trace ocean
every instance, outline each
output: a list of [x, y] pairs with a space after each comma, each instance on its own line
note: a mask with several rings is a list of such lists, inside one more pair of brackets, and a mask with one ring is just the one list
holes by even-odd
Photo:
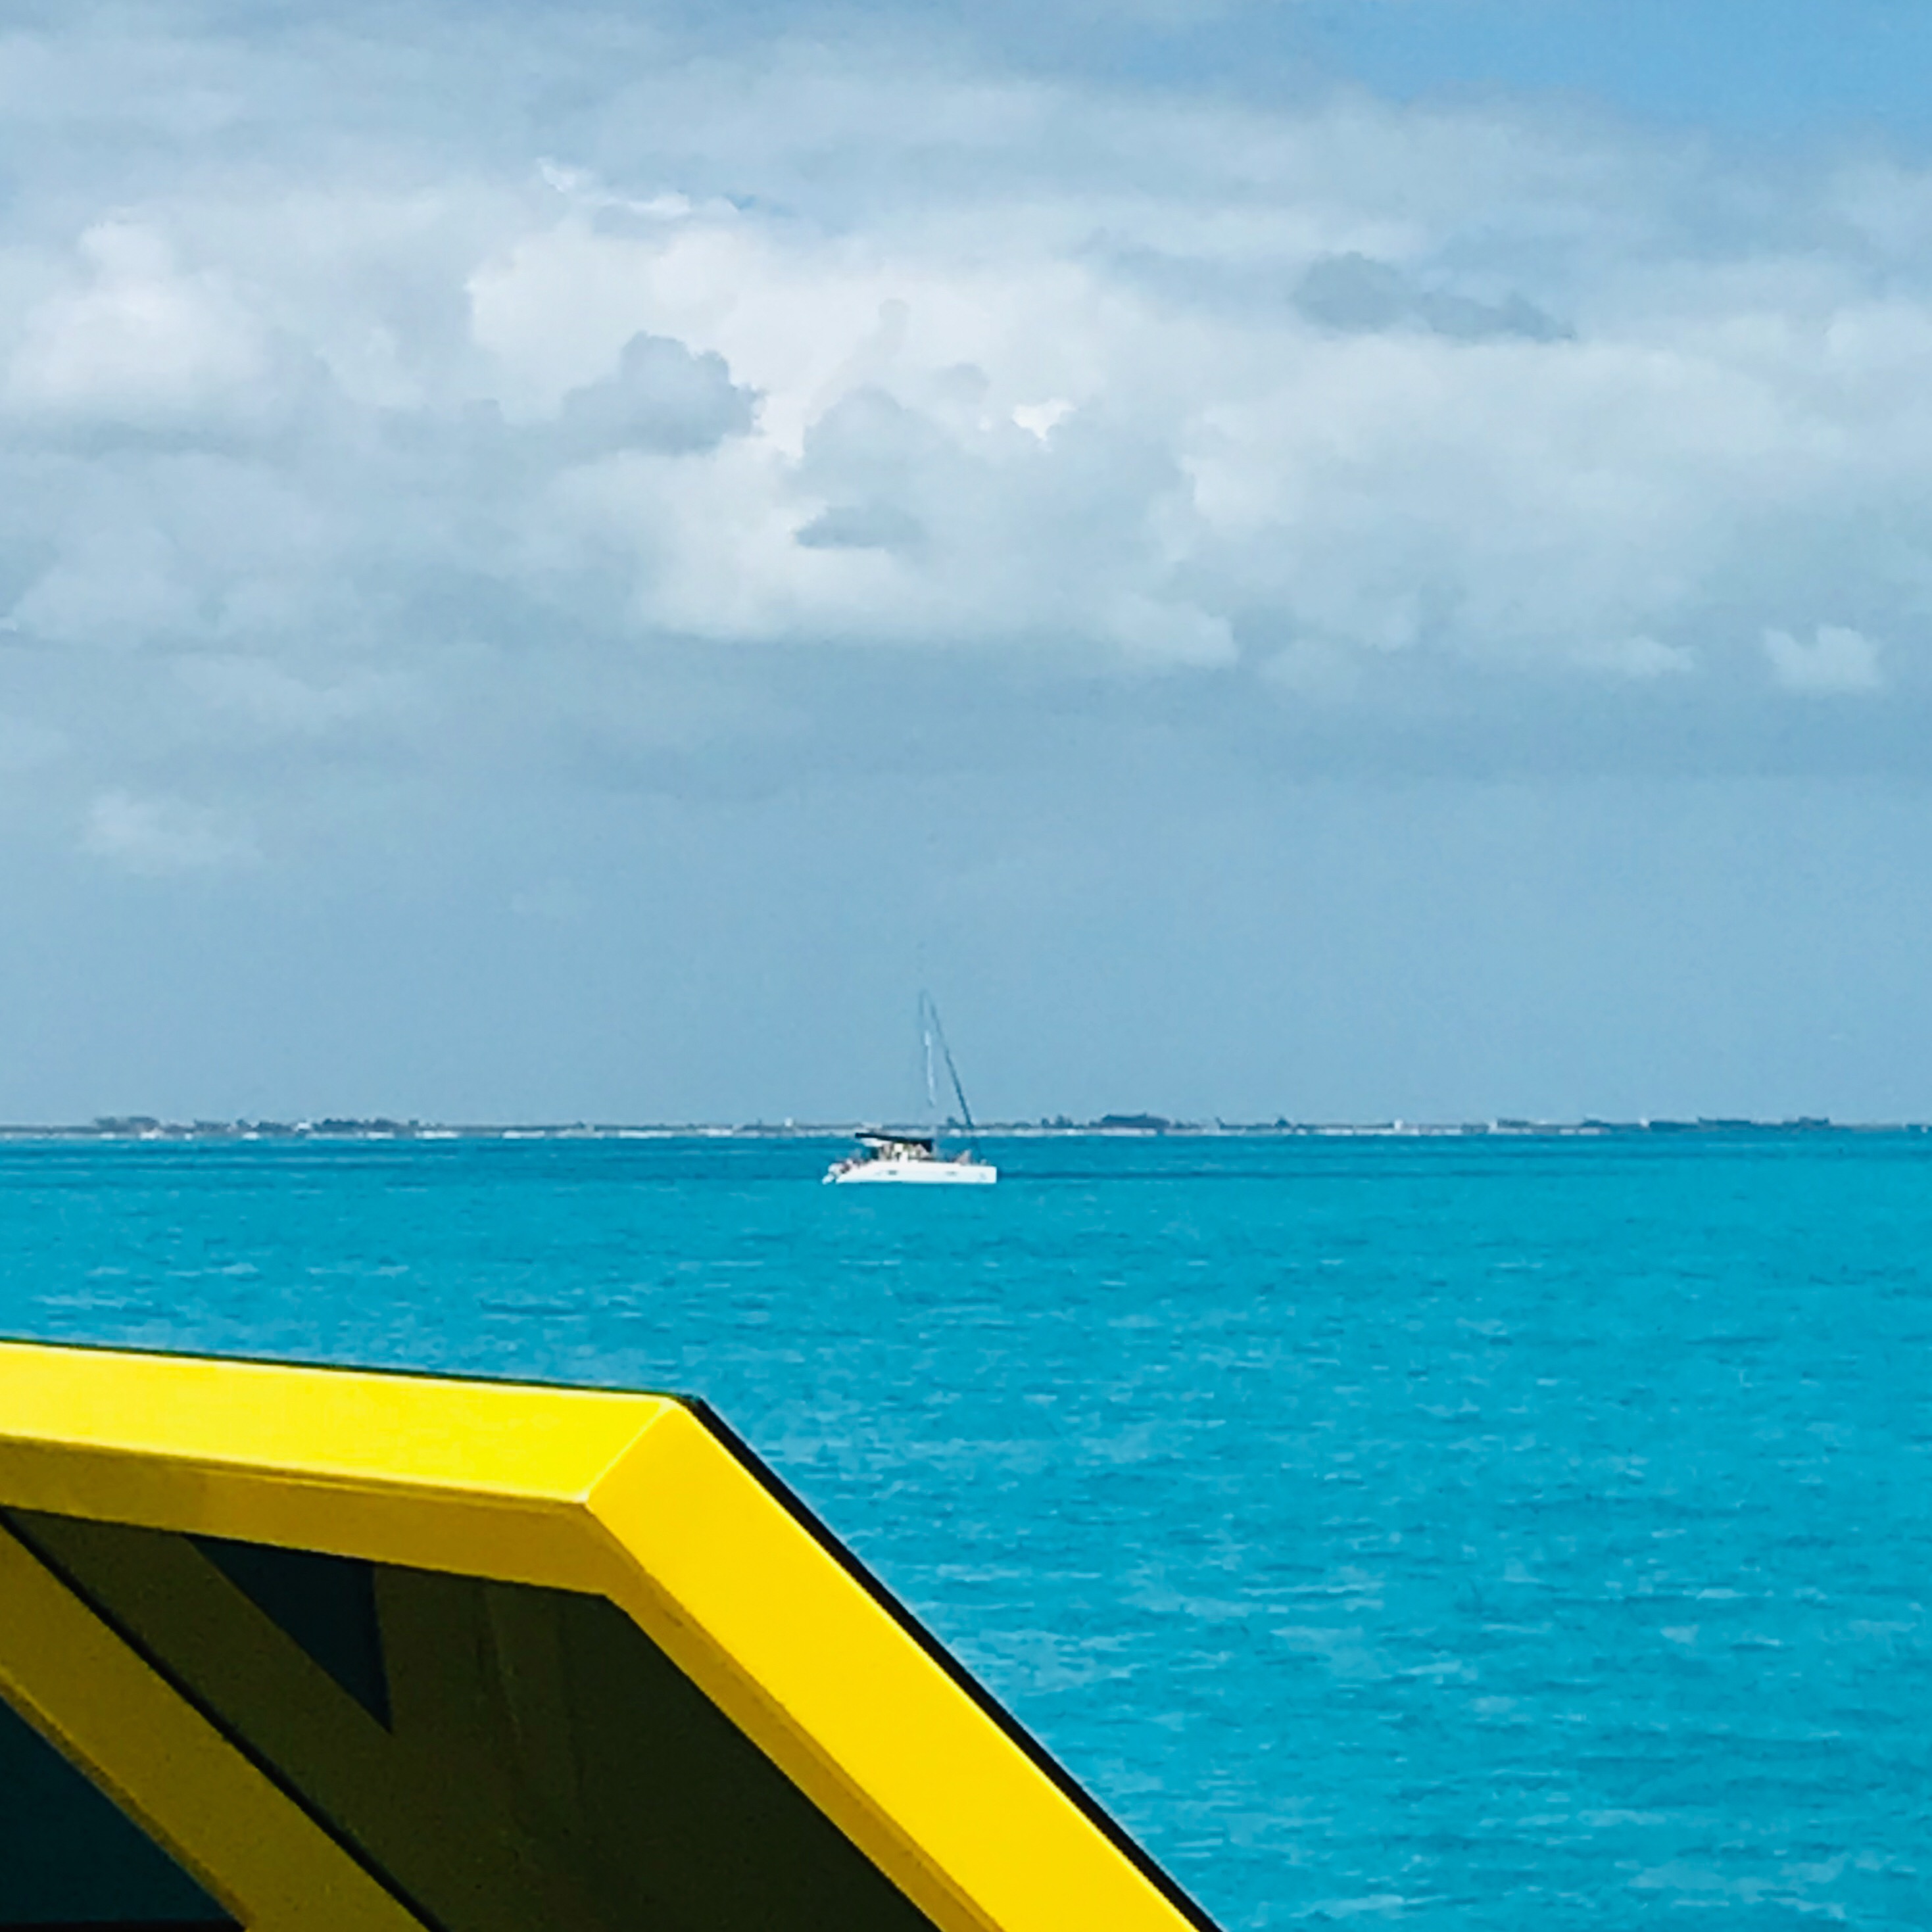
[[19, 1143], [0, 1145], [0, 1330], [10, 1334], [678, 1390], [706, 1396], [1232, 1932], [1336, 1923], [1444, 1929], [1932, 1926], [1932, 1136], [1760, 1132], [1697, 1136], [1048, 1138], [988, 1142], [1004, 1178], [994, 1190], [821, 1188], [835, 1144], [776, 1139]]

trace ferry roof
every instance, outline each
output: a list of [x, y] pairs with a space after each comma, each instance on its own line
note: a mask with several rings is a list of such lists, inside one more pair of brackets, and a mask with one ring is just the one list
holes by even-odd
[[[1213, 1932], [1210, 1921], [702, 1402], [665, 1396], [0, 1342], [0, 1773], [15, 1767], [0, 1816], [0, 1923], [167, 1923], [284, 1932], [506, 1932], [560, 1924], [594, 1932], [646, 1922], [676, 1932]], [[116, 1821], [152, 1847], [148, 1868], [121, 1844], [118, 1900], [98, 1897]]]

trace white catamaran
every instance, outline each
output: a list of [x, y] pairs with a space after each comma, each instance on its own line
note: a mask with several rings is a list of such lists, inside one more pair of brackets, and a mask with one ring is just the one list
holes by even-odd
[[823, 1178], [828, 1184], [886, 1183], [990, 1185], [998, 1181], [998, 1168], [980, 1158], [973, 1148], [976, 1131], [936, 1007], [929, 994], [921, 992], [920, 1009], [928, 1100], [935, 1113], [938, 1108], [935, 1052], [944, 1063], [968, 1141], [968, 1150], [951, 1156], [940, 1153], [937, 1136], [870, 1130], [859, 1134], [862, 1151], [834, 1162]]

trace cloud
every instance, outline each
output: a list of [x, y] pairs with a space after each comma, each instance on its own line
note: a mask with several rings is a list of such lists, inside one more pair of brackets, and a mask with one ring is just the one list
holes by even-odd
[[160, 430], [228, 418], [244, 411], [267, 374], [271, 358], [265, 331], [219, 272], [182, 270], [166, 236], [146, 223], [110, 218], [86, 228], [75, 242], [74, 266], [58, 287], [28, 310], [7, 372], [4, 400], [16, 416], [136, 430]]
[[[835, 762], [853, 742], [847, 658], [981, 665], [987, 758], [1042, 693], [1146, 679], [1189, 730], [1290, 728], [1355, 760], [1544, 757], [1558, 712], [1588, 754], [1612, 763], [1663, 740], [1618, 718], [1682, 715], [1684, 758], [1859, 757], [1829, 706], [1765, 724], [1765, 670], [1791, 692], [1864, 692], [1887, 716], [1925, 705], [1932, 493], [1932, 172], [1852, 158], [1765, 181], [1750, 157], [1497, 102], [1405, 107], [1338, 92], [1278, 104], [974, 66], [911, 34], [866, 46], [746, 35], [697, 58], [671, 25], [567, 8], [550, 22], [437, 8], [356, 14], [327, 44], [284, 19], [152, 10], [141, 34], [92, 13], [16, 38], [10, 206], [0, 225], [0, 604], [37, 666], [33, 707], [104, 797], [203, 796], [184, 762], [220, 743], [237, 824], [298, 766], [242, 752], [277, 742], [344, 774], [541, 770], [567, 786], [619, 745], [764, 768], [774, 732]], [[1850, 610], [1863, 628], [1796, 640], [1792, 612]], [[177, 122], [194, 103], [227, 159], [208, 165]], [[98, 134], [101, 99], [127, 110], [118, 147]], [[881, 672], [867, 704], [920, 701]]]
[[164, 532], [152, 526], [116, 520], [95, 528], [81, 527], [67, 538], [63, 554], [29, 584], [9, 613], [11, 628], [56, 642], [117, 645], [142, 643], [158, 637], [192, 635], [200, 615], [194, 586], [184, 578], [176, 549]]
[[158, 875], [223, 869], [252, 862], [258, 855], [248, 834], [215, 812], [168, 797], [142, 797], [115, 790], [98, 796], [89, 808], [81, 841], [84, 851], [137, 874]]
[[1295, 304], [1306, 318], [1320, 325], [1348, 333], [1373, 333], [1412, 326], [1463, 341], [1515, 336], [1543, 342], [1561, 339], [1570, 332], [1520, 295], [1513, 292], [1491, 302], [1450, 290], [1423, 286], [1390, 264], [1352, 252], [1319, 257], [1305, 270], [1295, 292]]
[[916, 545], [923, 533], [923, 526], [905, 509], [890, 502], [877, 500], [865, 502], [827, 504], [797, 530], [794, 541], [808, 548], [896, 550]]
[[733, 382], [724, 358], [715, 352], [694, 354], [680, 341], [639, 332], [623, 345], [614, 374], [570, 390], [564, 398], [556, 418], [556, 445], [565, 460], [583, 461], [628, 448], [686, 454], [710, 449], [730, 435], [746, 434], [752, 427], [756, 398]]
[[1870, 694], [1885, 688], [1877, 645], [1860, 632], [1844, 627], [1821, 626], [1808, 645], [1784, 631], [1766, 631], [1762, 640], [1775, 680], [1784, 689], [1803, 696], [1819, 697]]
[[1578, 653], [1579, 663], [1615, 677], [1642, 682], [1682, 676], [1697, 669], [1695, 653], [1684, 646], [1672, 646], [1645, 634], [1586, 644]]
[[215, 712], [238, 718], [269, 736], [314, 736], [393, 711], [406, 700], [407, 686], [398, 676], [364, 670], [350, 674], [323, 685], [306, 680], [271, 659], [237, 654], [205, 653], [180, 658], [174, 665], [176, 676], [188, 689]]
[[1239, 656], [1230, 623], [1223, 617], [1179, 600], [1164, 601], [1130, 594], [1119, 600], [1106, 616], [1106, 634], [1129, 654], [1159, 666], [1208, 668], [1231, 665]]

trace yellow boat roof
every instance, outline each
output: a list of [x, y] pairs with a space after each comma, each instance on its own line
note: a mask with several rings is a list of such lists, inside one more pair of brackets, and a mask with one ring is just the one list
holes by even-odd
[[[640, 1924], [715, 1932], [1172, 1932], [1210, 1922], [706, 1406], [675, 1396], [15, 1343], [0, 1348], [0, 1697], [43, 1742], [0, 1736], [0, 1771], [50, 1746], [86, 1776], [222, 1924], [261, 1931], [426, 1926], [448, 1932], [612, 1932]], [[73, 1790], [43, 1763], [34, 1790]], [[0, 1855], [0, 1924], [10, 1910]]]

